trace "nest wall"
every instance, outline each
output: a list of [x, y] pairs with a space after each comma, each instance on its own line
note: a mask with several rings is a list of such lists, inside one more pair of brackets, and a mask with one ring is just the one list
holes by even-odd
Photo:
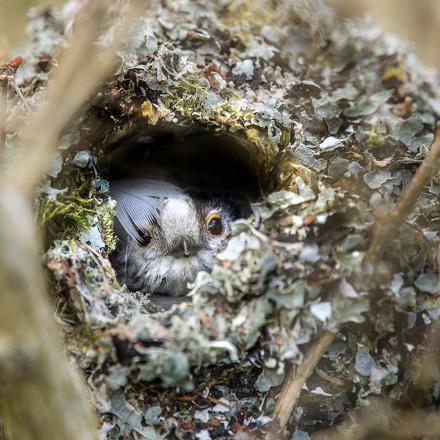
[[[175, 435], [184, 439], [190, 431], [201, 438], [229, 437], [245, 428], [257, 432], [270, 429], [272, 411], [289, 363], [300, 363], [306, 346], [322, 328], [339, 333], [319, 365], [321, 373], [311, 376], [289, 427], [311, 431], [342, 419], [349, 409], [377, 395], [405, 401], [417, 380], [417, 355], [430, 325], [440, 314], [436, 269], [439, 209], [437, 180], [428, 188], [388, 250], [379, 285], [371, 286], [362, 276], [362, 262], [370, 240], [375, 211], [391, 208], [429, 149], [439, 109], [438, 78], [423, 68], [402, 43], [384, 35], [370, 24], [339, 22], [321, 2], [198, 2], [181, 0], [177, 2], [152, 2], [141, 15], [119, 56], [120, 67], [60, 141], [59, 151], [36, 200], [46, 245], [45, 263], [50, 270], [57, 315], [62, 320], [67, 349], [83, 371], [101, 419], [101, 432], [108, 439]], [[163, 142], [165, 135], [180, 147], [168, 157], [203, 154], [189, 150], [195, 138], [215, 156], [224, 144], [224, 155], [244, 171], [243, 183], [253, 190], [254, 217], [234, 224], [227, 249], [220, 254], [211, 273], [199, 273], [187, 302], [167, 312], [158, 312], [148, 297], [119, 286], [107, 257], [116, 244], [112, 228], [115, 203], [108, 197], [109, 177], [126, 172], [119, 167], [152, 150], [151, 144]], [[64, 11], [36, 14], [31, 23], [32, 42], [27, 49], [26, 63], [16, 77], [33, 107], [44, 98], [44, 89], [56, 64], [59, 47], [67, 43], [77, 1], [71, 1]], [[107, 45], [118, 30], [118, 11], [109, 11], [113, 23], [97, 44]], [[24, 112], [18, 101], [15, 112]]]

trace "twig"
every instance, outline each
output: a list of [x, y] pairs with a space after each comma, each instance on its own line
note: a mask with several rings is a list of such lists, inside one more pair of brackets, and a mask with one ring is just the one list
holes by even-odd
[[8, 82], [7, 78], [4, 79], [0, 78], [0, 151], [4, 150], [6, 143], [6, 128], [7, 106], [7, 94]]
[[[79, 32], [72, 40], [72, 44], [63, 58], [53, 81], [48, 87], [47, 101], [25, 130], [19, 150], [0, 177], [0, 390], [0, 412], [8, 437], [22, 440], [55, 438], [69, 440], [93, 440], [97, 438], [96, 421], [86, 398], [82, 383], [77, 371], [64, 355], [62, 340], [53, 317], [53, 308], [45, 289], [45, 281], [42, 271], [33, 211], [30, 201], [33, 192], [57, 147], [58, 139], [62, 131], [81, 109], [96, 89], [98, 85], [111, 71], [114, 65], [114, 54], [119, 44], [127, 35], [121, 30], [116, 41], [101, 60], [94, 41], [104, 24], [106, 13], [109, 3], [103, 0], [91, 0], [85, 4], [83, 20], [78, 23]], [[133, 14], [129, 13], [125, 25], [127, 31]]]
[[344, 380], [337, 377], [332, 376], [328, 374], [319, 368], [317, 367], [315, 367], [315, 373], [320, 377], [325, 380], [338, 386], [343, 386], [347, 383]]
[[339, 425], [316, 432], [312, 436], [312, 440], [359, 440], [371, 438], [396, 439], [409, 439], [431, 437], [439, 438], [440, 430], [440, 420], [439, 413], [435, 411], [423, 411], [415, 409], [407, 410], [396, 410], [388, 400], [371, 400], [370, 407], [356, 410]]
[[20, 88], [15, 81], [16, 80], [11, 80], [10, 83], [19, 99], [20, 99], [24, 106], [27, 111], [30, 111], [30, 107], [25, 98]]
[[301, 364], [297, 368], [292, 367], [288, 372], [285, 380], [274, 411], [274, 420], [278, 422], [281, 428], [285, 428], [292, 413], [296, 405], [302, 389], [308, 378], [311, 374], [321, 358], [323, 354], [335, 338], [336, 334], [325, 331], [314, 343], [309, 349]]
[[428, 155], [424, 160], [411, 180], [397, 201], [395, 207], [381, 216], [380, 220], [376, 220], [373, 238], [367, 253], [366, 262], [373, 266], [377, 265], [381, 259], [385, 249], [389, 244], [392, 239], [397, 233], [401, 224], [412, 210], [418, 198], [430, 181], [433, 174], [440, 169], [440, 123], [437, 122], [435, 138]]
[[48, 86], [46, 102], [26, 129], [22, 137], [21, 148], [4, 174], [4, 181], [13, 182], [15, 186], [25, 193], [28, 198], [32, 197], [33, 190], [42, 177], [56, 150], [59, 138], [64, 130], [93, 95], [101, 82], [116, 68], [117, 58], [115, 54], [130, 30], [130, 25], [135, 17], [134, 8], [124, 12], [124, 21], [111, 45], [104, 50], [100, 50], [95, 43], [110, 4], [103, 0], [87, 2], [87, 7], [76, 25], [78, 31], [72, 39], [72, 45], [61, 58], [60, 66], [56, 72], [52, 81]]
[[7, 97], [8, 87], [11, 85], [20, 99], [22, 100], [27, 110], [29, 110], [29, 107], [19, 87], [15, 82], [15, 75], [23, 60], [22, 56], [17, 56], [8, 62], [8, 63], [0, 65], [0, 151], [4, 149], [6, 145], [6, 135], [7, 129], [6, 125], [7, 117]]
[[437, 255], [436, 259], [437, 271], [437, 281], [440, 285], [440, 242], [437, 247]]

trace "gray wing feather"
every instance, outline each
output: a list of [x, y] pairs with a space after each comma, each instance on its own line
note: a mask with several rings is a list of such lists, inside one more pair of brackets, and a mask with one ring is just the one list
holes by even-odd
[[129, 179], [116, 181], [110, 183], [110, 195], [117, 202], [116, 211], [115, 232], [120, 238], [125, 239], [128, 235], [140, 243], [141, 239], [139, 232], [148, 233], [147, 226], [157, 219], [162, 206], [167, 198], [180, 198], [184, 194], [182, 189], [168, 182], [149, 179]]

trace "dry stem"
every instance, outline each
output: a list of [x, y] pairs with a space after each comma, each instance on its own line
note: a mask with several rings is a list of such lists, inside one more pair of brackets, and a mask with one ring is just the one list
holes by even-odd
[[36, 185], [42, 177], [56, 149], [58, 141], [62, 131], [90, 97], [100, 80], [102, 80], [109, 71], [109, 63], [93, 66], [93, 62], [97, 54], [93, 46], [106, 9], [100, 0], [99, 2], [89, 2], [89, 6], [83, 15], [83, 21], [79, 27], [81, 31], [72, 39], [73, 43], [70, 49], [66, 51], [53, 81], [48, 88], [48, 99], [27, 128], [23, 136], [21, 149], [15, 160], [6, 172], [5, 181], [14, 181], [17, 187], [30, 198]]
[[292, 413], [296, 405], [302, 389], [308, 378], [311, 374], [321, 358], [323, 354], [333, 341], [336, 335], [326, 331], [317, 339], [309, 349], [302, 362], [298, 367], [292, 367], [288, 372], [285, 380], [274, 411], [274, 418], [284, 430]]
[[407, 410], [395, 410], [388, 400], [371, 399], [372, 404], [370, 408], [356, 410], [339, 425], [326, 429], [317, 432], [312, 435], [312, 440], [359, 440], [376, 438], [387, 439], [409, 439], [429, 437], [433, 437], [437, 438], [440, 433], [440, 416], [438, 412], [424, 411], [415, 409]]
[[7, 95], [8, 79], [0, 79], [0, 151], [4, 150], [6, 143], [6, 128], [7, 106]]
[[0, 381], [0, 417], [5, 425], [6, 434], [9, 439], [32, 440], [53, 438], [71, 440], [91, 440], [96, 438], [96, 422], [92, 414], [92, 408], [84, 397], [85, 391], [77, 372], [64, 356], [62, 339], [53, 317], [52, 307], [45, 291], [45, 282], [41, 271], [33, 226], [33, 213], [27, 200], [11, 186], [2, 186], [0, 194]]
[[[91, 440], [97, 438], [96, 423], [89, 405], [84, 396], [84, 389], [77, 372], [64, 356], [62, 339], [53, 316], [52, 307], [45, 290], [45, 283], [41, 268], [38, 242], [36, 238], [31, 202], [32, 194], [56, 150], [59, 136], [95, 91], [100, 81], [110, 74], [114, 65], [114, 54], [118, 45], [127, 34], [123, 29], [119, 34], [119, 40], [100, 58], [94, 43], [100, 29], [103, 25], [108, 2], [101, 0], [90, 0], [85, 6], [70, 48], [65, 54], [53, 81], [48, 88], [48, 99], [26, 129], [19, 150], [0, 178], [0, 381], [0, 412], [8, 438], [24, 440], [36, 439]], [[126, 23], [126, 31], [133, 16], [129, 14]]]
[[401, 224], [406, 218], [413, 208], [418, 198], [430, 181], [433, 174], [440, 169], [440, 123], [437, 122], [435, 138], [429, 153], [399, 198], [394, 208], [388, 212], [378, 221], [376, 221], [373, 238], [367, 253], [366, 261], [372, 265], [377, 265], [381, 259], [385, 249], [389, 244], [392, 239], [397, 233]]
[[72, 39], [72, 46], [66, 51], [47, 91], [48, 99], [24, 132], [22, 140], [22, 147], [10, 167], [6, 170], [4, 180], [15, 184], [27, 197], [31, 198], [35, 187], [41, 179], [56, 151], [59, 138], [62, 132], [82, 109], [86, 103], [96, 91], [100, 83], [114, 70], [117, 60], [115, 54], [129, 31], [129, 27], [134, 18], [134, 8], [124, 13], [125, 20], [112, 45], [105, 50], [100, 50], [96, 47], [95, 42], [110, 3], [103, 0], [93, 0], [88, 3], [76, 26], [78, 31]]

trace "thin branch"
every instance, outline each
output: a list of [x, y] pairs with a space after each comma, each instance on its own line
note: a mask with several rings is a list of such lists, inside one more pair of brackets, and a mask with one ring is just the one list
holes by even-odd
[[373, 266], [379, 263], [386, 248], [397, 233], [400, 226], [414, 207], [418, 198], [430, 181], [432, 177], [440, 168], [440, 123], [437, 122], [435, 138], [428, 155], [424, 160], [411, 180], [397, 201], [395, 207], [381, 216], [380, 220], [376, 221], [373, 238], [367, 253], [366, 262]]
[[436, 266], [437, 264], [437, 281], [440, 285], [440, 242], [437, 247]]
[[4, 150], [6, 143], [6, 138], [7, 128], [6, 124], [7, 120], [7, 96], [8, 88], [11, 84], [16, 93], [29, 111], [29, 107], [20, 89], [14, 79], [15, 75], [23, 60], [22, 56], [17, 56], [7, 63], [0, 65], [0, 151]]
[[302, 362], [298, 367], [292, 367], [288, 372], [285, 380], [274, 411], [274, 420], [278, 422], [281, 428], [285, 428], [291, 415], [295, 408], [302, 389], [304, 385], [318, 363], [324, 353], [334, 340], [336, 335], [335, 333], [326, 332], [317, 339], [309, 349]]
[[16, 80], [11, 80], [10, 83], [16, 94], [23, 104], [26, 110], [29, 111], [30, 111], [30, 107], [26, 100], [26, 99], [22, 92], [20, 88], [15, 81]]
[[342, 386], [346, 385], [346, 381], [338, 377], [335, 377], [328, 374], [319, 368], [315, 366], [315, 372], [318, 376], [327, 381], [333, 384], [338, 386]]
[[61, 59], [60, 65], [48, 87], [47, 94], [47, 100], [25, 130], [22, 138], [20, 150], [2, 177], [5, 182], [11, 182], [30, 198], [35, 187], [41, 179], [57, 149], [58, 141], [63, 131], [81, 110], [87, 102], [94, 94], [102, 81], [115, 69], [117, 61], [115, 54], [126, 37], [135, 16], [134, 7], [124, 12], [124, 21], [111, 45], [104, 50], [100, 50], [95, 43], [100, 30], [103, 26], [109, 3], [103, 0], [95, 0], [87, 3], [87, 7], [80, 16], [75, 27], [78, 31], [72, 38], [72, 44], [65, 52]]
[[[76, 22], [78, 33], [73, 37], [71, 46], [64, 55], [54, 80], [48, 87], [47, 100], [25, 129], [20, 148], [0, 178], [0, 411], [7, 438], [25, 440], [40, 440], [52, 438], [67, 440], [93, 440], [97, 438], [96, 423], [89, 403], [85, 397], [85, 390], [77, 371], [64, 355], [62, 338], [54, 320], [52, 306], [45, 290], [45, 282], [40, 261], [40, 254], [31, 202], [32, 194], [56, 150], [59, 136], [96, 90], [99, 84], [112, 70], [115, 64], [114, 51], [128, 34], [121, 29], [115, 42], [101, 58], [95, 43], [100, 30], [104, 25], [108, 2], [101, 0], [89, 0], [83, 9], [81, 18]], [[126, 32], [134, 14], [124, 14]]]
[[0, 151], [4, 151], [6, 144], [6, 129], [7, 107], [7, 98], [8, 80], [0, 78]]
[[391, 439], [409, 439], [429, 437], [433, 437], [438, 438], [440, 431], [440, 415], [438, 411], [423, 411], [415, 409], [407, 410], [396, 410], [389, 401], [376, 399], [371, 401], [371, 407], [359, 409], [355, 410], [338, 425], [334, 427], [327, 428], [312, 434], [312, 440], [358, 440], [374, 438]]

